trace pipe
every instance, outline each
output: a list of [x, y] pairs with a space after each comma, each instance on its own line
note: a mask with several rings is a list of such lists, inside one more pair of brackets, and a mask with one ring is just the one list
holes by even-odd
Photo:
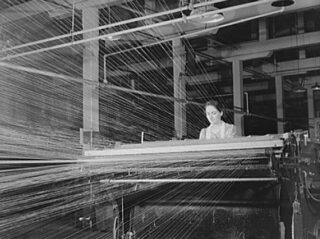
[[[254, 6], [263, 3], [272, 1], [270, 0], [261, 0], [263, 1], [254, 2], [246, 4], [236, 5], [238, 6], [230, 7], [225, 9], [212, 11], [198, 15], [194, 15], [184, 18], [180, 18], [162, 22], [134, 28], [123, 31], [113, 33], [105, 34], [98, 36], [71, 42], [44, 48], [26, 52], [5, 57], [0, 59], [0, 61], [12, 59], [19, 57], [25, 56], [30, 54], [39, 53], [47, 51], [61, 48], [69, 46], [73, 46], [78, 44], [85, 43], [90, 41], [103, 39], [108, 37], [112, 37], [144, 30], [156, 27], [164, 26], [165, 25], [178, 23], [186, 20], [190, 20], [209, 15], [216, 13], [220, 13], [239, 9], [245, 7]], [[238, 22], [243, 22], [242, 20], [249, 21], [251, 18], [247, 18], [248, 19], [243, 19], [230, 24], [225, 24], [224, 26], [232, 25]], [[285, 10], [282, 7], [280, 10], [269, 13], [266, 15], [270, 15]], [[254, 19], [263, 16], [267, 14], [262, 14], [252, 18]], [[176, 38], [176, 39], [185, 37], [187, 35], [183, 35]], [[211, 28], [210, 31], [214, 29], [222, 27], [223, 26], [218, 26], [215, 28]], [[199, 34], [199, 32], [196, 33]], [[156, 43], [159, 44], [159, 42]]]
[[278, 178], [273, 177], [271, 178], [197, 178], [167, 179], [116, 179], [110, 179], [100, 180], [101, 183], [199, 183], [197, 182], [204, 183], [209, 183], [230, 182], [261, 182], [278, 181]]
[[174, 199], [166, 200], [161, 200], [157, 199], [159, 200], [148, 200], [144, 201], [145, 205], [179, 205], [183, 206], [188, 205], [188, 206], [193, 205], [199, 205], [199, 206], [203, 205], [207, 206], [212, 205], [216, 208], [215, 209], [221, 208], [226, 209], [230, 209], [230, 207], [244, 207], [242, 206], [259, 207], [259, 208], [263, 207], [278, 206], [278, 204], [276, 200], [275, 199], [271, 200], [252, 201], [236, 200], [203, 200], [191, 199], [180, 201], [182, 200], [172, 200]]
[[[167, 15], [178, 12], [188, 9], [188, 5], [184, 7], [178, 8], [158, 13], [152, 14], [145, 16], [126, 20], [106, 25], [80, 31], [66, 34], [54, 37], [41, 40], [24, 44], [16, 46], [0, 51], [0, 53], [4, 53], [5, 52], [14, 50], [29, 46], [31, 46], [56, 40], [57, 40], [69, 37], [73, 37], [77, 35], [94, 31], [101, 30], [114, 27], [116, 26], [123, 25], [139, 21], [141, 21], [152, 18], [159, 17], [165, 15]], [[220, 2], [227, 1], [225, 0], [214, 0], [206, 2], [195, 4], [194, 7], [200, 7], [209, 5]]]
[[221, 28], [240, 23], [247, 21], [253, 20], [257, 18], [263, 17], [282, 12], [284, 11], [284, 8], [279, 9], [279, 10], [264, 14], [248, 18], [225, 24], [224, 24], [214, 27], [198, 31], [191, 33], [187, 33], [187, 34], [174, 37], [160, 41], [142, 46], [136, 47], [137, 48], [132, 48], [119, 52], [112, 53], [108, 54], [105, 54], [103, 57], [104, 76], [104, 80], [106, 83], [107, 79], [107, 69], [106, 65], [107, 57], [119, 54], [121, 54], [134, 50], [142, 49], [143, 48], [153, 46], [155, 45], [164, 43], [189, 36], [194, 36], [203, 33], [209, 32], [216, 29]]
[[116, 52], [104, 55], [104, 63], [106, 58], [107, 57], [115, 55], [120, 54], [121, 54], [134, 50], [142, 49], [143, 48], [152, 46], [172, 41], [177, 39], [195, 36], [205, 33], [210, 32], [213, 30], [229, 26], [252, 20], [259, 18], [264, 17], [278, 13], [280, 13], [284, 11], [284, 8], [281, 8], [281, 9], [271, 12], [263, 14], [259, 14], [259, 15], [243, 19], [228, 23], [217, 26], [211, 28], [207, 28], [203, 30], [198, 31], [184, 34], [160, 41], [159, 41], [134, 48], [127, 49], [120, 52]]

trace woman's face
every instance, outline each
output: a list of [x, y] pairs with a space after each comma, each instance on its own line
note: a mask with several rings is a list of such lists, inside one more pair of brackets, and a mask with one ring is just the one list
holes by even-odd
[[211, 105], [210, 105], [206, 107], [206, 116], [208, 120], [210, 123], [211, 124], [216, 124], [220, 122], [221, 120], [221, 118], [223, 114], [223, 112], [218, 111], [216, 107]]

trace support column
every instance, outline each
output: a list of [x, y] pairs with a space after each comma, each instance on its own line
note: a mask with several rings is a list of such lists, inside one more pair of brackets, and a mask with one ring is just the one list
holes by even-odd
[[[304, 19], [303, 12], [298, 12], [297, 15], [297, 34], [303, 34], [305, 32], [304, 27]], [[299, 49], [299, 59], [304, 59], [306, 58], [306, 54], [305, 49]]]
[[[275, 77], [275, 81], [276, 99], [276, 107], [277, 119], [280, 120], [279, 119], [283, 120], [284, 118], [283, 99], [283, 84], [282, 80], [283, 80], [281, 75], [276, 75]], [[284, 133], [284, 123], [283, 121], [279, 121], [277, 122], [277, 130], [278, 134]]]
[[243, 96], [243, 63], [242, 61], [238, 59], [234, 59], [232, 62], [233, 80], [233, 103], [235, 111], [234, 116], [234, 123], [237, 129], [237, 135], [240, 136], [244, 135], [244, 129], [243, 114], [240, 112], [244, 109]]
[[298, 34], [301, 34], [305, 32], [304, 19], [304, 12], [298, 12], [297, 15], [297, 28], [298, 28], [297, 30]]
[[315, 124], [315, 120], [314, 103], [314, 93], [310, 85], [306, 86], [307, 90], [307, 94], [308, 112], [308, 121], [310, 138], [313, 139], [315, 138], [315, 130], [314, 128]]
[[261, 18], [260, 20], [259, 18], [259, 41], [262, 41], [267, 40], [268, 36], [268, 31], [267, 27], [266, 20], [265, 18]]
[[[185, 48], [180, 38], [172, 41], [173, 59], [173, 66], [174, 96], [175, 98], [185, 100], [186, 98], [186, 78], [184, 74], [185, 72], [186, 57], [186, 53]], [[174, 122], [175, 136], [179, 139], [183, 138], [187, 134], [186, 123], [186, 104], [183, 102], [175, 100], [174, 105]]]
[[[157, 12], [156, 5], [156, 1], [146, 0], [145, 3], [145, 15], [155, 14], [153, 13]], [[155, 22], [151, 19], [146, 19], [145, 22], [146, 25], [152, 24]]]
[[[84, 44], [83, 57], [83, 76], [84, 80], [83, 87], [83, 129], [84, 133], [90, 132], [90, 139], [92, 139], [92, 134], [99, 131], [99, 93], [98, 89], [99, 75], [99, 44], [98, 40], [93, 40], [95, 41], [90, 41]], [[83, 8], [82, 12], [83, 30], [95, 28], [99, 26], [99, 13], [97, 8], [90, 7], [86, 8]], [[98, 30], [82, 34], [84, 39], [98, 36], [99, 33]], [[92, 140], [89, 141], [92, 143]]]

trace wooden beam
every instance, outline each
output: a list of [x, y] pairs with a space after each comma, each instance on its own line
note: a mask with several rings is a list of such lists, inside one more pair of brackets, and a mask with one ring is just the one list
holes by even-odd
[[[125, 147], [118, 149], [94, 150], [87, 150], [84, 152], [84, 156], [91, 157], [101, 157], [102, 155], [101, 161], [106, 162], [110, 160], [112, 161], [114, 160], [112, 156], [128, 156], [150, 154], [165, 154], [185, 152], [196, 152], [230, 150], [248, 150], [269, 148], [276, 147], [283, 147], [283, 141], [279, 139], [266, 136], [255, 136], [250, 138], [244, 137], [230, 139], [212, 140], [189, 140], [185, 142], [183, 141], [172, 141], [156, 142], [153, 144], [149, 143], [149, 144], [132, 145], [130, 149]], [[125, 159], [134, 161], [138, 159], [134, 157], [130, 157]], [[110, 158], [107, 156], [111, 156]]]
[[[278, 119], [282, 119], [284, 118], [284, 114], [283, 97], [283, 80], [281, 75], [276, 75], [275, 79], [275, 83], [276, 87], [275, 86], [276, 94], [276, 105], [277, 117]], [[279, 134], [282, 133], [284, 133], [284, 123], [280, 121], [278, 121], [277, 124], [277, 130]]]
[[234, 116], [234, 123], [236, 127], [237, 131], [237, 135], [240, 136], [244, 135], [244, 129], [243, 114], [236, 111], [238, 111], [242, 111], [244, 106], [243, 97], [243, 63], [241, 60], [237, 59], [233, 60], [232, 64], [233, 80], [233, 104], [235, 109]]
[[218, 50], [214, 49], [210, 49], [204, 53], [206, 54], [214, 56], [214, 57], [226, 59], [227, 58], [231, 60], [233, 58], [240, 58], [248, 55], [267, 52], [278, 50], [293, 48], [302, 47], [314, 44], [320, 44], [320, 33], [318, 30], [317, 32], [313, 32], [296, 35], [278, 38], [261, 41], [244, 43], [238, 45], [238, 47], [236, 50], [232, 49]]
[[[181, 99], [186, 99], [186, 78], [184, 77], [185, 73], [186, 55], [185, 47], [181, 39], [173, 40], [172, 46], [173, 58], [172, 56], [173, 64], [173, 80], [174, 86], [173, 84], [174, 97]], [[174, 101], [174, 123], [175, 135], [178, 139], [182, 139], [186, 134], [186, 105], [181, 102]]]
[[[87, 80], [83, 82], [83, 130], [89, 132], [99, 132], [99, 92], [97, 88], [97, 84], [99, 83], [99, 43], [97, 40], [88, 42], [84, 45], [83, 56], [83, 79]], [[99, 25], [99, 12], [97, 8], [86, 8], [83, 12], [83, 30], [95, 28]], [[88, 38], [96, 36], [99, 34], [98, 30], [95, 31], [84, 33], [84, 38]]]

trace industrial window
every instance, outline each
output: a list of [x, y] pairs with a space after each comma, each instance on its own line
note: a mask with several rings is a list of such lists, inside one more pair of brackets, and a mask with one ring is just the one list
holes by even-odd
[[306, 56], [307, 58], [318, 57], [320, 56], [320, 44], [317, 45], [309, 46], [305, 48]]
[[318, 31], [320, 30], [320, 9], [315, 9], [308, 11], [304, 12], [304, 20], [305, 32], [309, 32]]
[[274, 57], [276, 61], [277, 62], [281, 62], [293, 60], [299, 59], [299, 52], [298, 48], [293, 48], [291, 49], [279, 50], [274, 52]]
[[250, 21], [248, 22], [247, 22], [231, 26], [223, 28], [220, 28], [216, 36], [217, 41], [218, 41], [225, 44], [233, 44], [250, 41], [258, 40], [259, 35], [258, 32], [258, 21]]
[[275, 38], [287, 36], [297, 34], [297, 14], [295, 13], [291, 13], [291, 14], [276, 16], [268, 19], [269, 38]]

